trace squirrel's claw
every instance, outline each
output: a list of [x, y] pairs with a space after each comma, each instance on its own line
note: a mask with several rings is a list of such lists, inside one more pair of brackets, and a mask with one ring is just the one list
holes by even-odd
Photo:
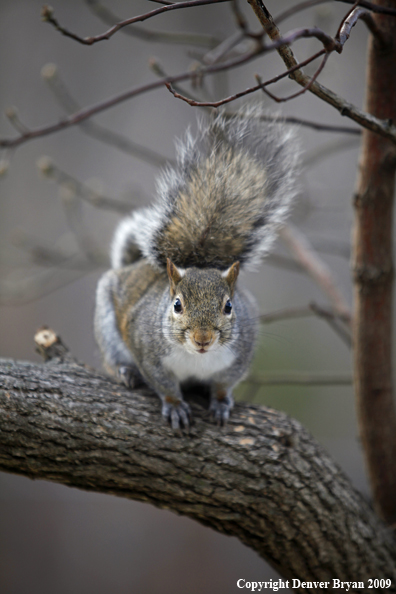
[[227, 396], [220, 400], [214, 398], [211, 402], [209, 411], [213, 419], [217, 424], [221, 426], [225, 426], [229, 419], [230, 413], [233, 407], [234, 402], [232, 397]]
[[172, 430], [177, 431], [181, 430], [182, 428], [188, 431], [190, 427], [191, 423], [191, 411], [189, 405], [182, 400], [176, 404], [165, 402], [163, 404], [162, 410], [162, 414], [171, 425]]

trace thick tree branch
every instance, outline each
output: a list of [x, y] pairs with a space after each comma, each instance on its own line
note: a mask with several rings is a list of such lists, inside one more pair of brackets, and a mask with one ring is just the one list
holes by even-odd
[[[356, 398], [361, 437], [377, 510], [389, 523], [396, 522], [396, 414], [393, 397], [392, 358], [392, 318], [394, 269], [392, 256], [393, 242], [392, 228], [396, 165], [396, 154], [395, 145], [368, 132], [363, 132], [359, 176], [354, 204], [356, 212], [354, 242], [355, 317], [354, 352]], [[396, 120], [396, 43], [396, 19], [375, 15], [376, 23], [392, 41], [392, 47], [386, 51], [372, 39], [369, 44], [366, 109], [375, 116]], [[396, 1], [380, 2], [380, 6], [396, 8]]]
[[276, 411], [255, 406], [237, 405], [227, 428], [221, 429], [210, 423], [206, 412], [197, 401], [191, 401], [195, 422], [189, 436], [176, 437], [162, 421], [158, 399], [140, 391], [130, 391], [73, 360], [51, 330], [42, 330], [35, 339], [41, 351], [50, 361], [44, 365], [6, 360], [0, 360], [0, 469], [84, 489], [107, 493], [147, 502], [186, 515], [223, 533], [236, 536], [270, 562], [286, 578], [323, 581], [335, 578], [347, 581], [365, 580], [373, 576], [393, 579], [393, 585], [387, 592], [396, 592], [396, 545], [391, 532], [383, 527], [370, 508], [320, 446], [299, 423]]

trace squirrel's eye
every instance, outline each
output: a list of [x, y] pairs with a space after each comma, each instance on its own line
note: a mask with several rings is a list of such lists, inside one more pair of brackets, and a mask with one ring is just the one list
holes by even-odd
[[174, 303], [174, 312], [177, 313], [181, 313], [183, 308], [181, 302], [179, 298], [177, 298]]
[[224, 308], [224, 312], [226, 315], [230, 315], [232, 310], [232, 304], [230, 300], [228, 299], [226, 303]]

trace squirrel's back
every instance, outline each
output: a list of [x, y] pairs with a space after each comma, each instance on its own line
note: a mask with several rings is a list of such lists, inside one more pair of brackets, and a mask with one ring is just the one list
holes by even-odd
[[188, 132], [185, 142], [178, 145], [176, 166], [167, 168], [159, 178], [157, 204], [137, 211], [122, 221], [115, 235], [112, 251], [112, 265], [116, 268], [129, 264], [140, 257], [147, 257], [155, 266], [164, 267], [168, 257], [179, 267], [209, 267], [225, 269], [237, 260], [243, 265], [257, 263], [270, 248], [278, 228], [287, 213], [290, 202], [296, 193], [295, 175], [298, 153], [291, 129], [278, 120], [271, 120], [260, 106], [246, 108], [230, 118], [220, 114], [207, 125], [201, 125], [196, 139]]

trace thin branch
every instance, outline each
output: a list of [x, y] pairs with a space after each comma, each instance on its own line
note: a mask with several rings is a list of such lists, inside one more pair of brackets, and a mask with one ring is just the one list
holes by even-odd
[[299, 263], [292, 259], [282, 255], [274, 253], [269, 253], [265, 258], [263, 262], [267, 265], [273, 266], [274, 267], [283, 269], [291, 272], [295, 272], [301, 274], [305, 274], [305, 271]]
[[[81, 122], [80, 129], [89, 136], [96, 139], [138, 159], [145, 161], [156, 167], [163, 167], [172, 160], [149, 148], [132, 141], [127, 137], [101, 125], [92, 120], [86, 120]], [[48, 85], [55, 98], [65, 111], [65, 112], [70, 115], [82, 109], [72, 96], [59, 74], [56, 64], [47, 64], [42, 68], [41, 73], [42, 77]]]
[[97, 268], [93, 263], [92, 266], [83, 267], [76, 270], [72, 269], [68, 271], [63, 270], [61, 272], [58, 267], [39, 271], [32, 273], [31, 269], [25, 272], [22, 278], [9, 280], [2, 279], [0, 283], [0, 305], [25, 305], [47, 296], [52, 293], [68, 285], [85, 276]]
[[241, 32], [244, 37], [250, 37], [256, 39], [261, 37], [261, 31], [258, 35], [251, 32], [247, 21], [243, 13], [239, 7], [238, 0], [231, 0], [231, 9], [237, 25]]
[[319, 315], [322, 317], [326, 317], [335, 319], [339, 319], [349, 324], [350, 322], [350, 318], [344, 314], [340, 314], [335, 310], [320, 306], [315, 303], [311, 303], [310, 305], [303, 307], [288, 308], [265, 314], [261, 314], [259, 318], [260, 322], [265, 324], [290, 319], [295, 319], [305, 317], [311, 317], [315, 315]]
[[275, 22], [279, 23], [304, 10], [311, 7], [325, 3], [326, 3], [332, 0], [308, 0], [299, 3], [292, 7], [287, 9], [275, 16]]
[[348, 138], [336, 139], [317, 147], [304, 155], [301, 162], [303, 168], [312, 167], [322, 160], [326, 159], [334, 154], [338, 154], [340, 151], [353, 149], [358, 147], [360, 139], [355, 137], [353, 138]]
[[[161, 31], [153, 31], [145, 29], [141, 29], [132, 25], [121, 30], [124, 34], [141, 39], [144, 41], [175, 44], [194, 45], [194, 46], [213, 47], [219, 43], [219, 40], [214, 36], [203, 34], [185, 33]], [[111, 26], [115, 25], [122, 20], [119, 18], [105, 6], [96, 0], [85, 0], [88, 6], [94, 14], [100, 18], [103, 22]], [[168, 5], [172, 5], [175, 3], [167, 2], [161, 2], [161, 4]]]
[[[264, 121], [279, 121], [280, 123], [284, 123], [293, 125], [297, 125], [311, 128], [317, 131], [321, 131], [339, 133], [343, 133], [356, 135], [361, 136], [361, 129], [354, 127], [340, 126], [336, 126], [319, 123], [292, 116], [284, 116], [281, 118], [275, 118], [271, 116], [266, 116], [264, 115], [259, 118]], [[226, 113], [225, 115], [231, 115]]]
[[[394, 142], [396, 141], [396, 127], [391, 121], [387, 120], [382, 121], [369, 114], [362, 111], [352, 104], [348, 102], [326, 87], [315, 81], [309, 90], [311, 92], [334, 107], [343, 115], [348, 117], [364, 127], [370, 130], [388, 138]], [[267, 34], [274, 43], [282, 39], [279, 30], [274, 21], [270, 13], [261, 0], [248, 0], [248, 1]], [[297, 66], [297, 69], [289, 76], [301, 86], [304, 87], [309, 83], [310, 77], [304, 74], [298, 67], [300, 66], [295, 57], [290, 46], [284, 43], [278, 48], [278, 52], [288, 69]], [[337, 52], [337, 47], [344, 47], [340, 44], [333, 47]], [[388, 13], [390, 14], [396, 14], [396, 12]]]
[[349, 262], [351, 255], [351, 249], [349, 243], [340, 241], [340, 239], [324, 238], [320, 238], [312, 239], [312, 236], [310, 240], [315, 250], [321, 253], [340, 257], [345, 259]]
[[96, 262], [100, 250], [98, 246], [97, 239], [93, 237], [86, 226], [81, 208], [81, 201], [78, 196], [75, 188], [73, 184], [63, 185], [59, 186], [59, 195], [68, 227], [74, 236], [77, 244], [84, 255], [90, 260]]
[[[256, 7], [264, 22], [269, 24], [267, 28], [274, 39], [272, 43], [264, 46], [260, 44], [253, 50], [241, 56], [223, 63], [210, 65], [201, 69], [200, 75], [212, 74], [245, 64], [264, 53], [277, 49], [285, 61], [288, 71], [288, 75], [303, 86], [309, 84], [310, 78], [304, 75], [300, 69], [302, 64], [297, 63], [288, 44], [299, 38], [312, 36], [317, 37], [329, 48], [337, 49], [341, 44], [316, 28], [299, 30], [288, 34], [285, 38], [281, 38], [278, 30], [266, 13], [262, 16], [263, 5], [260, 0], [247, 0]], [[29, 140], [51, 134], [66, 128], [80, 123], [103, 111], [140, 94], [159, 88], [163, 85], [176, 83], [195, 78], [198, 73], [189, 71], [184, 73], [154, 82], [129, 90], [101, 103], [81, 110], [55, 124], [32, 130], [15, 138], [0, 140], [0, 148], [8, 148], [15, 147]], [[328, 102], [337, 107], [343, 115], [347, 115], [366, 128], [378, 133], [394, 142], [396, 141], [396, 126], [388, 120], [382, 121], [369, 114], [363, 112], [325, 88], [315, 81], [309, 90], [322, 97]], [[285, 73], [279, 76], [271, 80], [278, 80], [284, 77]]]
[[171, 5], [176, 3], [164, 0], [149, 0], [149, 1], [160, 4], [165, 5]]
[[314, 251], [307, 238], [303, 234], [290, 224], [283, 226], [280, 232], [280, 236], [289, 248], [291, 253], [296, 260], [300, 263], [328, 297], [334, 308], [341, 316], [346, 316], [351, 322], [351, 313], [348, 304], [339, 289], [331, 271], [328, 267], [317, 255]]
[[299, 91], [293, 94], [283, 98], [280, 98], [271, 93], [266, 87], [266, 84], [261, 81], [260, 77], [256, 74], [256, 79], [257, 79], [264, 93], [277, 102], [277, 103], [286, 102], [295, 98], [303, 94], [310, 89], [322, 71], [330, 54], [326, 53], [325, 54], [322, 61], [319, 67], [308, 83]]
[[47, 178], [55, 181], [58, 185], [73, 189], [76, 195], [89, 204], [94, 207], [121, 213], [128, 213], [135, 207], [132, 203], [108, 197], [95, 191], [87, 185], [81, 182], [69, 174], [63, 171], [48, 157], [41, 157], [37, 163], [37, 167], [42, 175]]
[[95, 270], [99, 267], [104, 267], [108, 266], [108, 255], [104, 253], [102, 254], [96, 254], [96, 259], [83, 259], [81, 255], [80, 251], [73, 253], [53, 246], [49, 247], [42, 244], [35, 238], [26, 233], [23, 230], [19, 229], [11, 235], [11, 243], [15, 246], [23, 250], [27, 253], [34, 264], [42, 267], [61, 268], [65, 270], [88, 272]]
[[[278, 23], [303, 10], [317, 5], [333, 1], [333, 0], [310, 0], [306, 0], [284, 11], [276, 16], [274, 20]], [[360, 0], [358, 4], [362, 7], [366, 8], [371, 11], [375, 13], [390, 14], [388, 15], [396, 16], [396, 10], [392, 8], [380, 6], [368, 1], [364, 0]], [[335, 0], [334, 1], [344, 3], [355, 5], [355, 0]]]
[[219, 62], [226, 54], [240, 43], [244, 38], [244, 34], [239, 31], [235, 31], [234, 33], [220, 43], [213, 49], [205, 54], [202, 59], [203, 64], [213, 64]]
[[170, 4], [143, 14], [118, 22], [105, 32], [97, 36], [85, 37], [81, 37], [73, 33], [59, 24], [57, 20], [53, 15], [53, 9], [46, 5], [41, 9], [42, 20], [51, 24], [62, 34], [73, 39], [78, 42], [85, 45], [92, 45], [98, 42], [109, 39], [120, 30], [127, 26], [138, 22], [142, 22], [158, 15], [174, 10], [226, 2], [231, 0], [187, 0], [189, 1]]
[[[149, 65], [151, 70], [156, 76], [164, 78], [168, 78], [169, 76], [165, 71], [163, 67], [160, 63], [156, 58], [151, 58], [149, 61]], [[192, 101], [199, 102], [198, 99], [189, 92], [182, 89], [179, 85], [175, 84], [172, 88], [176, 93]], [[164, 85], [169, 89], [168, 85]]]
[[[174, 83], [192, 79], [197, 76], [196, 72], [189, 71], [178, 75], [172, 76], [131, 89], [114, 97], [90, 107], [84, 108], [78, 111], [64, 119], [54, 124], [31, 130], [27, 133], [11, 139], [6, 139], [0, 140], [0, 148], [14, 148], [30, 140], [52, 134], [69, 127], [80, 124], [97, 114], [115, 106], [136, 96], [160, 88], [168, 83], [172, 84]], [[259, 46], [250, 52], [230, 61], [205, 67], [201, 71], [202, 74], [211, 74], [219, 72], [248, 63], [255, 58], [271, 48], [270, 46], [263, 47]]]
[[7, 118], [11, 124], [20, 134], [24, 134], [29, 132], [29, 130], [27, 126], [20, 120], [17, 110], [14, 106], [10, 108], [6, 109], [5, 114]]
[[325, 320], [347, 346], [350, 348], [352, 345], [351, 333], [349, 327], [351, 323], [350, 316], [340, 313], [335, 310], [320, 306], [315, 303], [311, 303], [308, 307], [289, 308], [266, 314], [260, 316], [260, 322], [265, 324], [290, 319], [297, 319], [307, 317], [311, 317], [314, 315]]
[[[330, 311], [326, 308], [321, 307], [314, 303], [313, 302], [310, 306], [313, 312], [319, 317], [325, 320], [344, 343], [350, 348], [352, 347], [352, 341], [351, 330], [352, 322], [351, 318], [345, 315], [335, 315], [334, 312]], [[343, 325], [339, 324], [343, 321]]]
[[[249, 88], [230, 96], [217, 101], [200, 101], [179, 92], [169, 83], [165, 83], [165, 85], [172, 94], [177, 98], [182, 100], [192, 106], [207, 107], [214, 107], [216, 108], [253, 93], [263, 88], [268, 85], [273, 84], [286, 77], [290, 76], [300, 65], [297, 66], [286, 71], [264, 82], [260, 82], [259, 84]], [[302, 64], [307, 65], [318, 57], [324, 54], [324, 50], [321, 51], [305, 60]]]
[[338, 31], [336, 37], [340, 42], [342, 47], [349, 38], [352, 29], [361, 18], [370, 31], [376, 38], [384, 50], [388, 45], [388, 43], [373, 17], [365, 8], [358, 7], [360, 0], [356, 0], [354, 5], [349, 14], [348, 13], [341, 23]]

